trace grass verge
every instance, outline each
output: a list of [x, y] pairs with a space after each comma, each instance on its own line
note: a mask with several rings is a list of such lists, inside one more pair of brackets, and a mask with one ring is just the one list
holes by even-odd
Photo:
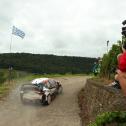
[[[31, 81], [32, 79], [45, 77], [50, 78], [55, 78], [64, 77], [68, 77], [83, 76], [88, 76], [85, 74], [63, 74], [65, 75], [59, 74], [34, 74], [23, 72], [18, 71], [14, 71], [14, 75], [13, 79], [9, 82], [7, 78], [6, 81], [2, 84], [0, 84], [0, 99], [4, 98], [10, 91], [11, 90], [18, 84], [25, 83], [23, 82]], [[5, 75], [7, 71], [5, 69], [4, 73], [5, 71]]]

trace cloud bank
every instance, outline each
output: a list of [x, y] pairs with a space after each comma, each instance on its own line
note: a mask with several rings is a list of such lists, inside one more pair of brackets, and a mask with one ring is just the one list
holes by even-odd
[[24, 31], [26, 35], [23, 40], [17, 36], [13, 36], [12, 41], [12, 52], [23, 52], [32, 53], [47, 54], [66, 55], [75, 56], [94, 57], [98, 57], [103, 55], [106, 51], [106, 41], [109, 39], [110, 43], [109, 47], [118, 40], [121, 39], [121, 22], [126, 19], [125, 15], [126, 9], [126, 1], [124, 0], [118, 1], [120, 0], [105, 0], [107, 1], [101, 0], [43, 0], [19, 0], [1, 0], [0, 9], [0, 53], [5, 53], [9, 52], [9, 47], [10, 43], [12, 26], [14, 25]]

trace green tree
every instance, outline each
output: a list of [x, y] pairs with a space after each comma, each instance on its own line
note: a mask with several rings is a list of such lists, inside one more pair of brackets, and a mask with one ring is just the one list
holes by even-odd
[[100, 76], [101, 75], [103, 77], [111, 78], [110, 77], [110, 76], [113, 72], [114, 74], [115, 69], [116, 71], [117, 65], [117, 57], [119, 53], [120, 55], [121, 51], [121, 41], [117, 41], [117, 44], [113, 44], [112, 48], [109, 50], [108, 54], [104, 54], [102, 59], [101, 70]]

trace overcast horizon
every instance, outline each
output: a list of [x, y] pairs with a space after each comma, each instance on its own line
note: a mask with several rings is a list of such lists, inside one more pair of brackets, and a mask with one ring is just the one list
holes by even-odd
[[120, 40], [121, 40], [121, 33], [122, 21], [126, 19], [123, 12], [126, 12], [126, 1], [122, 0], [123, 1], [115, 0], [87, 0], [89, 1], [83, 0], [26, 0], [28, 1], [22, 0], [1, 0], [0, 9], [0, 53], [10, 53], [10, 45], [11, 39], [12, 27], [15, 26], [24, 32], [25, 32], [25, 36], [23, 40], [19, 36], [12, 35], [12, 46], [11, 53], [16, 52], [20, 53], [22, 52], [26, 53], [41, 54], [49, 54], [67, 56], [95, 57], [101, 57], [107, 50], [107, 42], [109, 39], [109, 50], [113, 44]]

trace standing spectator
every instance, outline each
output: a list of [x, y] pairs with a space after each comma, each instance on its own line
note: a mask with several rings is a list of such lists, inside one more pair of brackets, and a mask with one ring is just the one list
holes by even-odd
[[97, 67], [98, 65], [95, 61], [93, 65], [93, 70], [92, 71], [95, 76], [97, 76]]
[[93, 69], [94, 70], [92, 70], [95, 76], [96, 76], [100, 73], [101, 63], [101, 59], [99, 57], [97, 62], [94, 62]]

